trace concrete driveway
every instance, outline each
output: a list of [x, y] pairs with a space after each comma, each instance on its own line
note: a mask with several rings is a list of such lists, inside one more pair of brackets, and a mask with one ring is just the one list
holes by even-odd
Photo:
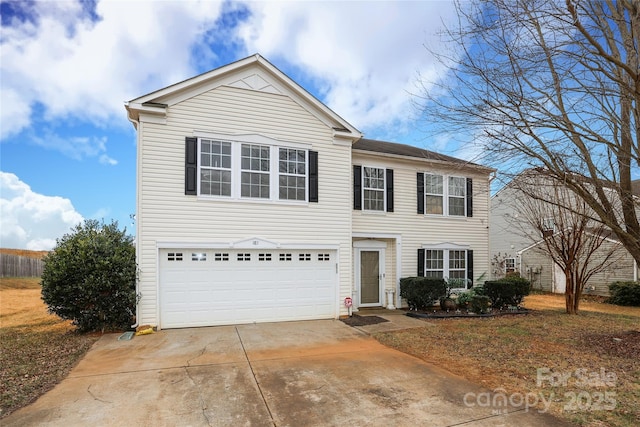
[[481, 407], [472, 399], [464, 400], [466, 394], [487, 392], [477, 386], [402, 353], [383, 346], [363, 332], [339, 321], [327, 320], [168, 330], [120, 342], [117, 335], [104, 335], [65, 380], [33, 404], [18, 411], [2, 420], [2, 426], [48, 425], [65, 426], [291, 426], [398, 426], [405, 425], [452, 426], [559, 426], [564, 424], [545, 414], [538, 414], [535, 409]]

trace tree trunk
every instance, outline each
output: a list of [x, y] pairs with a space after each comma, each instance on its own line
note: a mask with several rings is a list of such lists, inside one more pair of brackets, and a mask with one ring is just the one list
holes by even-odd
[[579, 300], [577, 297], [575, 289], [576, 285], [571, 276], [571, 272], [565, 272], [566, 280], [565, 298], [566, 308], [566, 314], [577, 314], [578, 310]]

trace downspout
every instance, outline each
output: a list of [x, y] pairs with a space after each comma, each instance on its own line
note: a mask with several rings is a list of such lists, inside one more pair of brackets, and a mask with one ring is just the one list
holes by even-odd
[[634, 282], [638, 282], [638, 263], [634, 258]]
[[138, 295], [140, 295], [139, 290], [139, 281], [137, 272], [139, 263], [138, 263], [140, 251], [139, 227], [140, 223], [138, 200], [139, 200], [139, 187], [138, 189], [139, 182], [138, 175], [139, 171], [138, 164], [140, 144], [141, 141], [139, 127], [140, 122], [131, 117], [131, 112], [128, 107], [128, 102], [125, 106], [127, 110], [127, 118], [133, 125], [136, 132], [136, 279], [135, 283], [136, 301], [136, 322], [130, 326], [133, 330], [138, 327], [140, 318], [139, 313], [139, 302]]

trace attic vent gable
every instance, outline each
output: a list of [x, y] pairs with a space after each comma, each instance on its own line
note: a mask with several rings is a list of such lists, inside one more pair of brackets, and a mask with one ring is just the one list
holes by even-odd
[[229, 84], [229, 86], [244, 89], [248, 89], [270, 93], [275, 94], [281, 94], [283, 93], [268, 82], [263, 78], [257, 74], [253, 74], [240, 79], [233, 82]]

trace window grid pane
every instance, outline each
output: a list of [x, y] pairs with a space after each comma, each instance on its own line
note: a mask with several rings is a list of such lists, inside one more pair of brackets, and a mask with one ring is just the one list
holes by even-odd
[[449, 204], [449, 215], [456, 216], [464, 216], [466, 203], [465, 204], [466, 188], [466, 179], [458, 177], [450, 177], [448, 186]]
[[363, 167], [363, 206], [364, 210], [384, 211], [385, 172], [385, 168], [377, 168]]
[[427, 214], [438, 215], [442, 215], [444, 211], [443, 206], [444, 197], [443, 176], [441, 175], [425, 174], [425, 211]]
[[200, 194], [220, 196], [231, 196], [231, 143], [229, 142], [210, 140], [201, 140], [200, 155]]
[[279, 198], [282, 200], [297, 200], [306, 201], [306, 172], [307, 168], [306, 163], [306, 151], [302, 150], [283, 148], [279, 148]]
[[241, 149], [241, 197], [260, 198], [270, 198], [270, 188], [269, 184], [270, 180], [270, 148], [266, 146], [251, 144], [242, 144]]
[[425, 277], [444, 278], [444, 250], [425, 250]]

